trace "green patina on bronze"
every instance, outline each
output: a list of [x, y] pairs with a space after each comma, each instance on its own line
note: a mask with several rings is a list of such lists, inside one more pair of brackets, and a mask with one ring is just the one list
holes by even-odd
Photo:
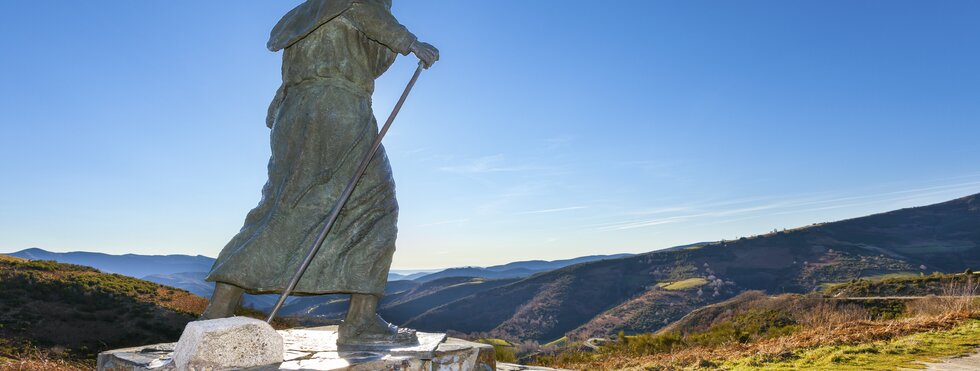
[[[297, 268], [362, 157], [366, 155], [378, 129], [371, 106], [374, 81], [388, 69], [398, 54], [419, 53], [417, 39], [390, 14], [391, 0], [312, 0], [304, 3], [286, 15], [273, 32], [268, 45], [273, 50], [284, 48], [282, 72], [283, 83], [269, 109], [267, 124], [272, 128], [271, 141], [272, 154], [268, 166], [269, 179], [262, 191], [262, 201], [248, 214], [243, 228], [221, 251], [207, 280], [235, 285], [251, 293], [272, 293], [281, 291]], [[373, 159], [318, 254], [296, 287], [295, 295], [342, 293], [382, 295], [395, 246], [398, 208], [390, 165], [382, 147]]]

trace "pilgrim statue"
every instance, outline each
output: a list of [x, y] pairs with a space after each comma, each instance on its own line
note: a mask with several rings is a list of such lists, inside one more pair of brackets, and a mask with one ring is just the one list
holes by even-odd
[[[232, 317], [244, 293], [258, 294], [281, 293], [325, 222], [327, 216], [379, 132], [371, 106], [375, 80], [390, 67], [398, 54], [415, 54], [426, 69], [440, 58], [437, 48], [420, 41], [391, 15], [391, 0], [307, 0], [286, 14], [274, 28], [267, 46], [272, 51], [283, 50], [282, 83], [269, 107], [266, 122], [271, 131], [271, 157], [268, 163], [268, 179], [263, 188], [261, 202], [246, 215], [244, 226], [221, 251], [206, 280], [216, 282], [214, 293], [202, 319]], [[346, 344], [411, 341], [415, 332], [386, 323], [377, 313], [378, 302], [383, 295], [396, 241], [398, 208], [391, 169], [383, 147], [375, 155], [319, 251], [294, 289], [294, 295], [351, 294], [349, 310], [339, 329], [339, 344]]]

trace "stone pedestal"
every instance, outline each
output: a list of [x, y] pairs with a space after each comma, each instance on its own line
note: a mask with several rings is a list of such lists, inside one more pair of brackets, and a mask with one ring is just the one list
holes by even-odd
[[[494, 349], [490, 345], [468, 342], [460, 339], [446, 338], [445, 334], [418, 333], [419, 345], [408, 347], [363, 348], [359, 349], [343, 347], [336, 346], [337, 333], [336, 325], [316, 328], [281, 330], [285, 349], [282, 363], [254, 368], [249, 370], [294, 370], [339, 371], [343, 370], [358, 371], [362, 370], [437, 371], [492, 371], [496, 370]], [[98, 371], [164, 371], [177, 370], [173, 357], [174, 343], [169, 343], [102, 352], [98, 358]]]

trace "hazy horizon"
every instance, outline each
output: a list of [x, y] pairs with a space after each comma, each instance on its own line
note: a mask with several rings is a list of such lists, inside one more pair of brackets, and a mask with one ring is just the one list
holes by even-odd
[[[442, 60], [423, 74], [385, 142], [395, 178], [400, 209], [398, 247], [392, 268], [486, 266], [522, 260], [557, 260], [587, 255], [643, 252], [696, 242], [729, 239], [944, 201], [980, 192], [980, 68], [980, 3], [962, 0], [933, 3], [900, 0], [888, 2], [755, 1], [620, 2], [618, 11], [598, 10], [594, 2], [434, 1], [394, 1], [393, 13], [410, 31], [441, 49]], [[241, 227], [246, 213], [259, 201], [269, 154], [266, 108], [280, 82], [280, 55], [264, 49], [271, 28], [297, 1], [227, 3], [177, 0], [169, 2], [2, 2], [0, 29], [8, 38], [9, 57], [1, 59], [0, 108], [5, 114], [0, 167], [0, 250], [94, 251], [115, 254], [178, 254], [214, 256]], [[416, 65], [411, 57], [401, 57], [378, 83], [373, 102], [376, 115], [384, 119]]]
[[[549, 261], [570, 259], [584, 256], [593, 255], [635, 254], [667, 249], [673, 247], [703, 242], [721, 241], [719, 240], [702, 240], [668, 246], [659, 247], [648, 251], [620, 252], [606, 252], [573, 256], [555, 257], [534, 258], [503, 260], [489, 263], [423, 267], [402, 267], [393, 265], [390, 271], [391, 273], [408, 274], [428, 271], [433, 272], [450, 268], [469, 267], [486, 267], [520, 261], [539, 260]], [[94, 250], [90, 251], [86, 250], [63, 250], [63, 251], [47, 249], [37, 246], [32, 246], [10, 251], [2, 251], [0, 254], [6, 254], [13, 253], [33, 248], [38, 248], [50, 252], [62, 253], [79, 252], [84, 252], [103, 253], [111, 255], [124, 255], [128, 253], [119, 253], [117, 254]], [[868, 215], [859, 215], [835, 220], [820, 222], [816, 222], [804, 225], [785, 227], [787, 229], [803, 227], [813, 224], [832, 222], [865, 216]], [[970, 196], [977, 193], [972, 193], [950, 199], [926, 204], [919, 204], [902, 207], [900, 208], [925, 206]], [[180, 255], [203, 256], [215, 259], [216, 255], [212, 256], [200, 254], [136, 254], [139, 255]], [[737, 236], [728, 239], [728, 240], [765, 234], [772, 231], [768, 230], [757, 233]], [[892, 210], [884, 210], [883, 212], [894, 211]]]

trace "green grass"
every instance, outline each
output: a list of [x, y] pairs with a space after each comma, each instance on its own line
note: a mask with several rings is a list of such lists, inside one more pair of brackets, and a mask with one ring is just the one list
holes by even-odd
[[915, 272], [898, 272], [894, 273], [889, 273], [869, 276], [861, 278], [873, 281], [882, 281], [888, 279], [902, 279], [915, 278], [920, 276], [920, 274]]
[[808, 369], [841, 370], [893, 370], [901, 368], [922, 368], [921, 362], [936, 362], [942, 358], [967, 354], [975, 351], [980, 343], [980, 320], [974, 319], [950, 330], [921, 333], [886, 341], [881, 341], [851, 345], [825, 346], [797, 351], [780, 357], [772, 357], [756, 356], [729, 361], [723, 364], [721, 368], [736, 370], [785, 370]]
[[496, 361], [500, 362], [509, 363], [516, 363], [518, 359], [514, 350], [512, 347], [506, 347], [494, 346], [495, 353], [495, 357]]
[[567, 336], [563, 336], [563, 337], [542, 345], [546, 347], [550, 346], [559, 347], [563, 346], [568, 343], [569, 340]]
[[609, 350], [636, 355], [644, 355], [670, 352], [676, 348], [696, 346], [716, 346], [732, 343], [746, 343], [760, 339], [788, 335], [796, 331], [800, 328], [787, 312], [770, 309], [753, 308], [745, 312], [738, 314], [731, 319], [717, 323], [702, 331], [683, 334], [676, 332], [667, 332], [626, 336], [620, 336], [620, 341], [607, 347]]
[[486, 283], [487, 280], [482, 278], [475, 278], [469, 281], [463, 282], [448, 286], [445, 288], [451, 288], [469, 285], [481, 284]]
[[959, 288], [974, 288], [980, 280], [980, 275], [960, 273], [950, 274], [935, 273], [924, 275], [901, 273], [894, 273], [856, 279], [846, 282], [824, 284], [821, 289], [825, 295], [834, 296], [840, 294], [844, 296], [911, 296], [944, 295], [947, 290]]
[[860, 280], [873, 283], [880, 283], [886, 280], [903, 280], [914, 279], [920, 277], [920, 273], [908, 272], [895, 272], [869, 276], [860, 277], [859, 279], [852, 280], [852, 282], [829, 282], [820, 284], [819, 287], [822, 291], [826, 292], [850, 285]]
[[482, 338], [477, 340], [477, 342], [491, 345], [495, 346], [499, 346], [512, 347], [513, 345], [507, 341], [502, 339], [494, 338]]
[[514, 346], [514, 345], [505, 340], [496, 338], [482, 338], [475, 341], [480, 343], [492, 345], [495, 351], [495, 358], [497, 362], [514, 363], [518, 361]]
[[695, 288], [706, 284], [709, 282], [703, 278], [689, 278], [683, 280], [671, 282], [661, 282], [657, 284], [657, 286], [666, 290], [676, 291], [679, 290], [685, 290]]

